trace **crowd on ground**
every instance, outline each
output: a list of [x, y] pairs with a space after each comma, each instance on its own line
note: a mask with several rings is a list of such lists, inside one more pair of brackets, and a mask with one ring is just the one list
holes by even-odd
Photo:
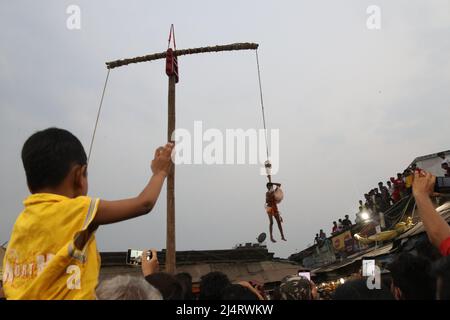
[[434, 263], [425, 258], [416, 256], [409, 253], [402, 253], [391, 263], [387, 267], [389, 272], [376, 280], [363, 277], [360, 273], [354, 275], [338, 287], [334, 292], [326, 293], [319, 290], [315, 283], [307, 278], [297, 275], [286, 276], [281, 280], [279, 285], [269, 291], [265, 290], [264, 286], [251, 281], [241, 281], [233, 283], [226, 274], [217, 271], [209, 273], [201, 277], [198, 294], [193, 294], [192, 276], [187, 273], [181, 273], [174, 275], [158, 271], [158, 264], [157, 259], [153, 258], [142, 265], [143, 276], [121, 275], [102, 281], [97, 290], [97, 298], [103, 300], [198, 300], [202, 301], [235, 300], [249, 301], [254, 300], [365, 300], [450, 300], [450, 256], [444, 257]]

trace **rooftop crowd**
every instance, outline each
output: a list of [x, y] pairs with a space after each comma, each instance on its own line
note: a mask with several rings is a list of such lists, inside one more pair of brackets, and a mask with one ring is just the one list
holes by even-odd
[[[395, 177], [390, 177], [386, 184], [380, 181], [377, 187], [370, 190], [364, 194], [364, 200], [359, 200], [358, 212], [356, 213], [355, 224], [359, 224], [368, 221], [380, 221], [379, 214], [385, 213], [394, 205], [406, 197], [409, 197], [412, 193], [412, 185], [415, 171], [419, 169], [414, 163], [401, 173], [397, 173]], [[351, 229], [353, 224], [348, 214], [343, 218], [339, 218], [338, 221], [333, 221], [333, 225], [331, 231], [332, 236], [337, 234], [343, 231]], [[441, 160], [442, 176], [450, 177], [450, 162], [444, 152], [436, 154]], [[322, 245], [327, 238], [326, 233], [322, 229], [315, 235], [314, 244]]]

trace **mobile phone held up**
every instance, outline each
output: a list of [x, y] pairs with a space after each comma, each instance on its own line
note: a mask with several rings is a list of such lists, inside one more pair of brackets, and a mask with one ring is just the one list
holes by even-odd
[[308, 279], [310, 282], [311, 280], [311, 276], [310, 272], [303, 272], [299, 271], [298, 274], [298, 276]]
[[450, 177], [436, 177], [435, 187], [434, 188], [434, 192], [439, 193], [445, 194], [449, 194], [450, 192]]
[[[143, 251], [141, 250], [128, 249], [127, 253], [126, 262], [127, 265], [141, 265], [142, 263], [142, 255]], [[152, 253], [149, 249], [149, 251], [147, 251], [146, 259], [149, 260], [153, 259], [152, 258]]]

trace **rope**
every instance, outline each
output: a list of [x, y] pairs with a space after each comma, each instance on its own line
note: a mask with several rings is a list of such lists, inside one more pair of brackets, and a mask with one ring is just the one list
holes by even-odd
[[95, 124], [94, 129], [91, 140], [89, 150], [87, 162], [88, 162], [89, 165], [92, 149], [98, 123], [101, 110], [103, 102], [106, 89], [109, 77], [110, 71], [110, 69], [108, 69], [104, 85], [103, 89], [99, 106], [98, 110]]
[[260, 94], [260, 101], [262, 112], [263, 123], [264, 129], [265, 139], [266, 149], [267, 161], [269, 161], [269, 152], [267, 135], [266, 122], [265, 117], [265, 113], [263, 97], [262, 84], [260, 72], [260, 68], [258, 55], [258, 51], [257, 49], [255, 50], [256, 54], [256, 59], [258, 75], [259, 88]]

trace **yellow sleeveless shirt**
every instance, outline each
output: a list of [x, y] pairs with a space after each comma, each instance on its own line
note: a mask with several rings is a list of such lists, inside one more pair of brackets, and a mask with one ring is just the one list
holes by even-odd
[[[100, 266], [100, 257], [98, 253], [94, 234], [88, 234], [87, 228], [94, 218], [97, 211], [99, 201], [83, 196], [71, 199], [60, 195], [43, 193], [30, 195], [24, 202], [25, 208], [16, 220], [3, 262], [3, 289], [7, 299], [95, 299], [95, 289], [97, 285]], [[90, 236], [80, 250], [75, 247], [74, 242], [78, 237], [86, 237]]]

